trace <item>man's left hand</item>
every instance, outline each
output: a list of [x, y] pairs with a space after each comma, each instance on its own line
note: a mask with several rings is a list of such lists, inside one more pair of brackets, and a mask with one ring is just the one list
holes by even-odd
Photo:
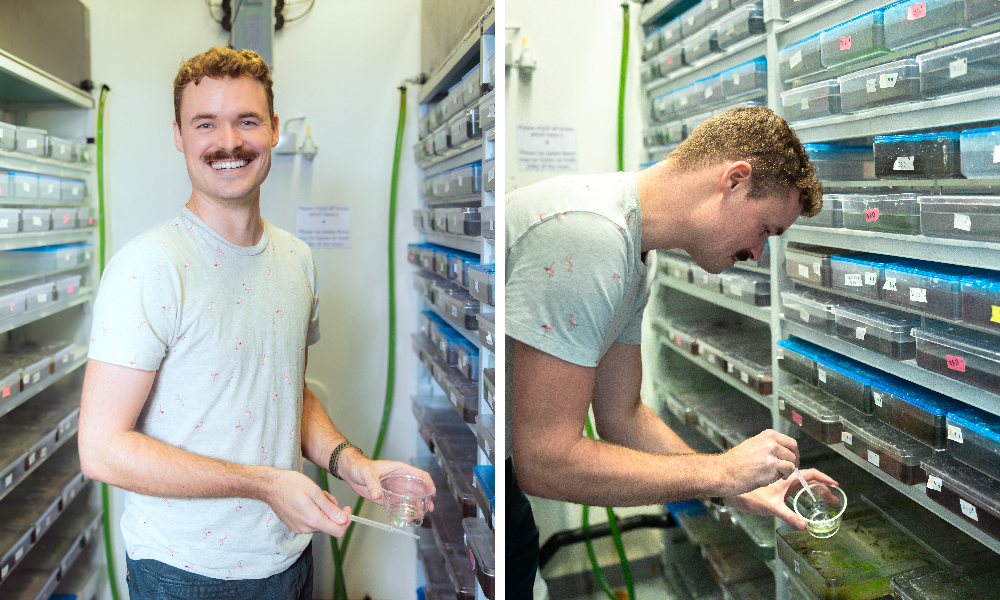
[[[379, 484], [381, 478], [388, 475], [408, 475], [421, 478], [433, 487], [434, 485], [430, 475], [424, 471], [402, 462], [381, 460], [374, 461], [365, 457], [355, 457], [350, 463], [345, 473], [342, 473], [344, 481], [359, 495], [381, 505], [383, 494]], [[428, 511], [432, 511], [434, 496], [432, 496]]]
[[[778, 480], [767, 486], [737, 496], [725, 498], [725, 505], [745, 513], [763, 516], [776, 516], [799, 530], [805, 530], [806, 522], [787, 506], [784, 500], [801, 489], [802, 485], [793, 474], [787, 478]], [[819, 482], [831, 485], [837, 485], [837, 481], [815, 469], [807, 469], [800, 472], [809, 484]]]

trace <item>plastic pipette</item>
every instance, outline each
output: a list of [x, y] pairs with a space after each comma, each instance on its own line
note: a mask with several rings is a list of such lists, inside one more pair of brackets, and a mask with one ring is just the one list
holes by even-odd
[[420, 536], [391, 526], [357, 516], [351, 515], [351, 520], [360, 524], [366, 525], [387, 531], [418, 539]]
[[814, 503], [818, 500], [817, 499], [799, 470], [800, 469], [795, 469], [793, 473], [794, 473], [799, 480], [803, 487], [807, 492], [810, 497]]

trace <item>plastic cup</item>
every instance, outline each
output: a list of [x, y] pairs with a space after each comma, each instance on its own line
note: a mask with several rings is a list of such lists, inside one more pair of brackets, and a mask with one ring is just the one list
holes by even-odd
[[379, 483], [383, 494], [382, 503], [388, 514], [389, 522], [394, 526], [419, 526], [422, 522], [432, 496], [434, 492], [434, 485], [420, 478], [409, 475], [390, 475], [381, 478]]
[[797, 493], [792, 501], [795, 512], [806, 522], [806, 529], [814, 538], [829, 538], [836, 534], [839, 530], [842, 518], [847, 505], [847, 498], [843, 491], [837, 486], [830, 486], [820, 483], [815, 483], [809, 486], [815, 499], [808, 494], [805, 487]]

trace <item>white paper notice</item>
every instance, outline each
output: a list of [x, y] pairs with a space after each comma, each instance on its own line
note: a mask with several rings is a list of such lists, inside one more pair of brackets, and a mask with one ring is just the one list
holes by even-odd
[[297, 208], [296, 235], [314, 249], [345, 249], [351, 247], [351, 207], [339, 205], [299, 205]]
[[568, 126], [549, 126], [517, 125], [517, 141], [519, 170], [577, 171], [576, 127]]
[[966, 231], [967, 232], [971, 231], [971, 217], [968, 215], [958, 213], [954, 213], [954, 228]]

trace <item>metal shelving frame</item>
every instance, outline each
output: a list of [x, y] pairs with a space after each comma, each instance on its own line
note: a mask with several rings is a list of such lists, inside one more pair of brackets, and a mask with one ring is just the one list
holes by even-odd
[[[779, 240], [772, 240], [770, 269], [772, 306], [760, 310], [671, 277], [656, 268], [659, 284], [654, 286], [647, 319], [655, 324], [667, 317], [690, 311], [704, 313], [726, 311], [769, 323], [772, 342], [794, 335], [994, 414], [1000, 414], [1000, 396], [919, 367], [913, 360], [897, 361], [782, 317], [781, 292], [804, 284], [785, 275], [785, 244], [791, 241], [1000, 271], [1000, 243], [890, 234], [795, 225]], [[778, 49], [867, 12], [893, 4], [891, 0], [832, 0], [783, 20], [777, 0], [763, 0], [766, 34], [738, 44], [733, 52], [716, 54], [641, 87], [645, 127], [661, 125], [650, 120], [652, 98], [763, 54], [768, 64], [767, 105], [781, 115], [780, 93], [791, 87], [779, 78]], [[1000, 85], [934, 99], [877, 108], [857, 113], [800, 121], [792, 124], [802, 143], [848, 140], [871, 141], [871, 136], [967, 125], [969, 129], [1000, 120], [996, 102]], [[1000, 194], [1000, 180], [933, 179], [830, 182], [825, 187], [875, 193], [910, 191], [925, 194], [956, 193]], [[922, 485], [906, 486], [837, 444], [830, 448], [947, 522], [1000, 554], [1000, 543], [926, 497]], [[756, 395], [720, 370], [674, 347], [653, 325], [649, 330], [660, 340], [647, 351], [647, 360], [660, 354], [663, 345], [772, 410], [774, 426], [789, 433], [793, 427], [778, 415], [777, 399], [781, 389], [795, 380], [779, 369], [773, 358], [774, 395], [766, 397]], [[944, 37], [871, 60], [804, 78], [795, 84], [805, 84], [842, 75], [877, 64], [912, 57], [932, 49], [1000, 30], [1000, 22]], [[641, 38], [664, 22], [664, 15], [673, 15], [688, 5], [682, 0], [654, 0], [643, 5], [637, 35]], [[781, 566], [776, 571], [777, 598], [788, 599], [787, 580]], [[654, 370], [653, 378], [660, 381], [666, 376]], [[661, 149], [649, 149], [650, 160]]]
[[[9, 123], [52, 129], [53, 134], [65, 134], [60, 128], [66, 126], [89, 134], [96, 102], [92, 95], [0, 49], [0, 111]], [[82, 285], [75, 293], [0, 322], [0, 335], [22, 327], [45, 339], [59, 338], [76, 341], [77, 345], [70, 363], [0, 407], [0, 424], [6, 414], [33, 401], [38, 393], [72, 375], [85, 366], [89, 331], [90, 307], [95, 297], [98, 278], [96, 259], [52, 272], [0, 274], [0, 285], [7, 285], [58, 273], [76, 272], [83, 275]], [[15, 151], [0, 150], [0, 174], [13, 171], [60, 178], [85, 181], [88, 191], [96, 190], [96, 175], [94, 164], [64, 162]], [[0, 251], [89, 241], [99, 253], [98, 226], [73, 229], [0, 234]], [[94, 207], [95, 195], [86, 194], [76, 202], [0, 197], [1, 205], [33, 207]], [[18, 481], [26, 481], [45, 459], [40, 457]], [[75, 430], [60, 436], [55, 449], [74, 439]], [[97, 573], [105, 562], [103, 556], [92, 561], [91, 572]], [[51, 529], [59, 529], [60, 523], [56, 520]], [[9, 575], [17, 576], [16, 565]], [[0, 584], [0, 597], [5, 593]]]
[[[437, 100], [469, 70], [478, 63], [481, 77], [485, 78], [488, 71], [488, 60], [495, 52], [495, 12], [492, 5], [483, 17], [470, 31], [437, 72], [432, 75], [422, 87], [419, 95], [422, 115], [426, 112], [428, 104]], [[495, 157], [495, 146], [498, 133], [494, 127], [482, 132], [481, 138], [470, 140], [418, 165], [421, 170], [421, 179], [474, 162], [482, 163]], [[420, 232], [421, 241], [480, 255], [480, 264], [494, 264], [496, 254], [494, 240], [481, 237], [471, 237], [438, 232]], [[460, 327], [439, 309], [423, 299], [417, 299], [416, 311], [433, 310], [480, 350], [480, 370], [496, 367], [496, 356], [480, 344], [478, 332]], [[449, 403], [446, 392], [438, 385], [424, 366], [418, 367], [418, 396], [434, 398]], [[491, 207], [496, 205], [496, 193], [483, 191], [478, 196], [458, 198], [451, 200], [434, 199], [433, 206], [457, 205]], [[491, 415], [493, 411], [483, 398], [483, 376], [477, 383], [479, 415]], [[482, 450], [478, 448], [476, 456], [469, 459], [478, 466], [491, 464]], [[484, 313], [494, 312], [493, 307], [480, 302], [480, 310]], [[477, 585], [476, 600], [486, 600], [482, 588]], [[476, 424], [469, 424], [474, 437]], [[480, 509], [477, 513], [481, 519], [484, 515]]]

